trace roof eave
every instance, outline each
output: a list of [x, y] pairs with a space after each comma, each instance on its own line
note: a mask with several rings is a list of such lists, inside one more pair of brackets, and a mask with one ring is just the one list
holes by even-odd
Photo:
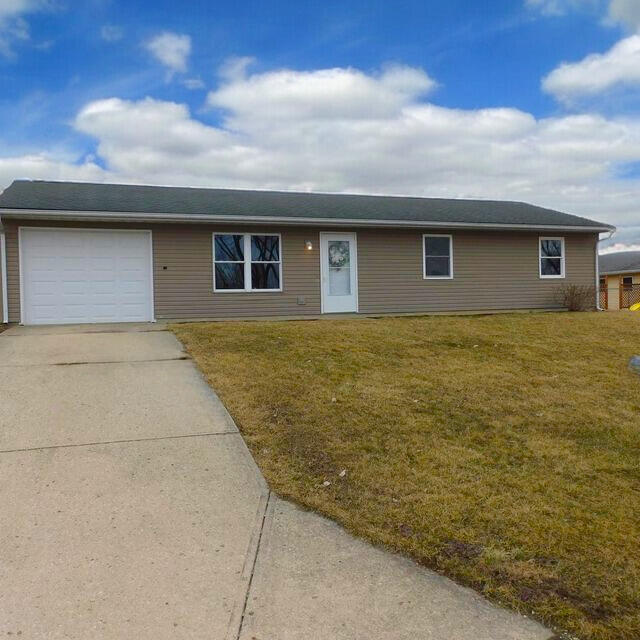
[[105, 221], [122, 222], [165, 223], [207, 223], [262, 224], [266, 223], [295, 226], [316, 226], [321, 225], [332, 226], [404, 228], [447, 228], [501, 230], [548, 230], [574, 232], [578, 231], [600, 233], [615, 231], [615, 227], [603, 224], [591, 226], [575, 225], [493, 223], [448, 222], [426, 221], [326, 218], [319, 218], [264, 216], [242, 216], [199, 214], [89, 211], [50, 210], [0, 208], [0, 218], [39, 220]]
[[601, 276], [617, 275], [628, 274], [635, 274], [640, 273], [640, 266], [639, 268], [624, 270], [602, 271], [599, 272]]

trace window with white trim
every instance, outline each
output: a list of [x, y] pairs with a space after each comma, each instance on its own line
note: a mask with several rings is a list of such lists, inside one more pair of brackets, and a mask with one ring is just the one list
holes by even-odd
[[563, 237], [539, 237], [539, 274], [541, 278], [565, 278], [565, 245]]
[[281, 238], [279, 234], [221, 234], [215, 233], [213, 237], [214, 283], [214, 291], [227, 292], [262, 291], [282, 291], [282, 281]]
[[452, 236], [444, 234], [425, 234], [423, 237], [423, 277], [426, 279], [449, 279], [453, 278], [453, 261]]

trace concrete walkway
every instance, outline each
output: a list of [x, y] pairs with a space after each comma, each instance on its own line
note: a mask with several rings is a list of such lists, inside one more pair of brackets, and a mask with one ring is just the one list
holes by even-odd
[[33, 639], [122, 639], [256, 640], [318, 639], [544, 640], [552, 634], [535, 622], [490, 605], [476, 594], [406, 560], [355, 539], [333, 523], [272, 496], [233, 422], [172, 334], [155, 325], [93, 327], [11, 328], [0, 337], [0, 636]]

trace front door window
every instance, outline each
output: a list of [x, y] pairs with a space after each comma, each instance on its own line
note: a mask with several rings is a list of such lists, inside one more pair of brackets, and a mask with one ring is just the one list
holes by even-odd
[[323, 232], [320, 236], [321, 251], [322, 307], [324, 313], [356, 312], [358, 308], [357, 287], [357, 264], [356, 233], [345, 233]]
[[350, 245], [349, 241], [339, 240], [328, 240], [328, 247], [329, 290], [330, 296], [340, 296], [351, 295], [350, 256]]

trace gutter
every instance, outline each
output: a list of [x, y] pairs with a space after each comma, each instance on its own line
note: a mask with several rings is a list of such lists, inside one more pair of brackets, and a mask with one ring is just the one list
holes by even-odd
[[626, 270], [622, 270], [603, 272], [600, 273], [600, 276], [618, 275], [625, 274], [633, 274], [640, 273], [640, 267], [639, 265], [636, 269]]
[[609, 225], [590, 226], [568, 225], [554, 225], [487, 223], [445, 222], [393, 220], [318, 218], [271, 216], [243, 216], [199, 214], [153, 213], [52, 210], [17, 209], [2, 209], [0, 212], [4, 218], [60, 220], [97, 221], [180, 223], [188, 222], [193, 223], [272, 224], [296, 226], [359, 227], [404, 228], [515, 230], [547, 230], [574, 232], [613, 233], [616, 228]]

